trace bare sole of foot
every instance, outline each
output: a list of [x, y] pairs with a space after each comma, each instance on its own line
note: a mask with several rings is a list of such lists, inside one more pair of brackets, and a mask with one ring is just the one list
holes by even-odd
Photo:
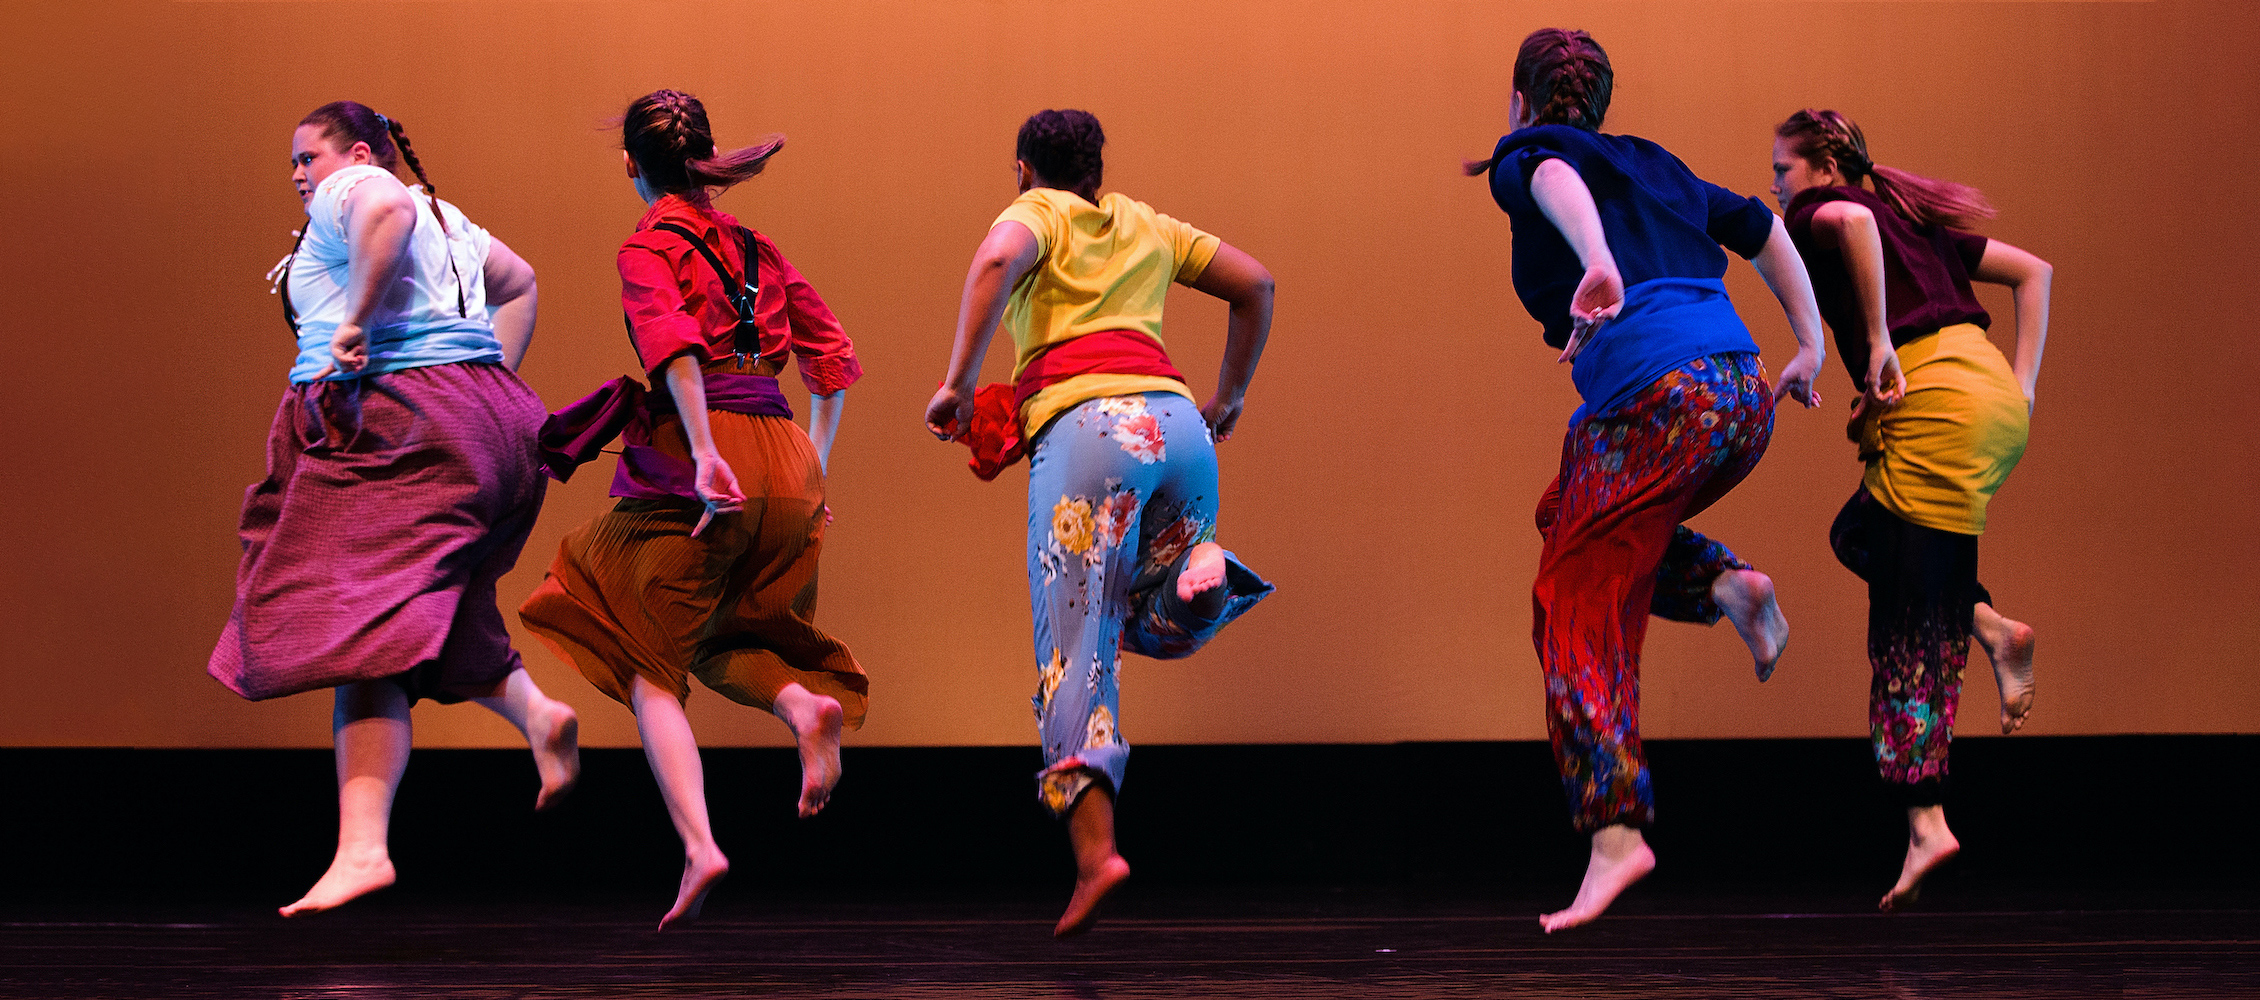
[[395, 869], [387, 856], [370, 861], [349, 861], [340, 856], [302, 899], [277, 909], [280, 915], [287, 918], [329, 910], [362, 896], [392, 886], [395, 881]]
[[1188, 557], [1186, 566], [1177, 579], [1177, 595], [1182, 600], [1190, 602], [1200, 595], [1224, 584], [1226, 565], [1221, 546], [1213, 542], [1204, 542], [1194, 547]]
[[542, 726], [540, 738], [530, 741], [542, 786], [535, 805], [537, 811], [546, 810], [560, 803], [574, 789], [580, 774], [580, 761], [577, 741], [578, 725], [577, 713], [565, 703], [552, 701], [556, 709]]
[[674, 924], [698, 917], [709, 892], [729, 871], [728, 860], [718, 852], [707, 858], [687, 858], [677, 898], [673, 906], [659, 923], [657, 930], [664, 931]]
[[2033, 664], [2036, 642], [2034, 630], [2024, 623], [2008, 619], [1994, 612], [1989, 615], [1981, 612], [1978, 618], [1979, 638], [1991, 661], [2001, 700], [2001, 725], [2003, 734], [2014, 733], [2024, 725], [2032, 709], [2034, 690]]
[[1948, 834], [1936, 842], [1926, 845], [1910, 844], [1902, 873], [1896, 885], [1880, 901], [1879, 910], [1889, 912], [1916, 901], [1919, 897], [1923, 879], [1942, 865], [1956, 856], [1959, 850], [1958, 840]]
[[800, 755], [803, 782], [798, 803], [798, 815], [804, 819], [812, 817], [822, 810], [842, 774], [841, 753], [843, 710], [835, 698], [819, 696], [811, 718], [794, 727]]
[[1548, 933], [1583, 925], [1601, 916], [1623, 891], [1653, 871], [1656, 864], [1652, 850], [1643, 843], [1625, 857], [1612, 861], [1596, 856], [1591, 859], [1578, 894], [1569, 908], [1539, 917], [1542, 927]]
[[1078, 935], [1086, 931], [1095, 923], [1099, 904], [1130, 875], [1130, 866], [1117, 854], [1102, 863], [1098, 871], [1089, 876], [1078, 876], [1074, 892], [1065, 911], [1054, 929], [1054, 938], [1064, 938]]
[[1766, 574], [1753, 570], [1728, 570], [1713, 583], [1712, 596], [1752, 653], [1757, 678], [1762, 682], [1769, 680], [1788, 642], [1789, 626], [1777, 603], [1773, 581]]

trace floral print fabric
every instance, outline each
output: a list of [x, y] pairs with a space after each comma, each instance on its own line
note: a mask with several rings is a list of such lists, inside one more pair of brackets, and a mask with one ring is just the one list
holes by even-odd
[[1534, 641], [1546, 676], [1549, 738], [1580, 832], [1620, 823], [1641, 826], [1654, 822], [1653, 797], [1637, 726], [1639, 655], [1649, 614], [1709, 625], [1720, 616], [1707, 588], [1720, 572], [1749, 567], [1724, 546], [1680, 525], [1736, 486], [1762, 457], [1772, 434], [1773, 398], [1757, 355], [1737, 352], [1696, 359], [1666, 374], [1622, 406], [1572, 425], [1565, 439], [1560, 475], [1541, 503], [1537, 520], [1545, 541], [1534, 591]]
[[1176, 579], [1191, 547], [1216, 538], [1217, 464], [1206, 426], [1194, 404], [1172, 392], [1089, 399], [1061, 413], [1037, 438], [1030, 452], [1028, 558], [1038, 683], [1033, 700], [1047, 767], [1038, 775], [1039, 797], [1053, 813], [1063, 816], [1096, 780], [1120, 790], [1129, 748], [1119, 729], [1119, 652], [1125, 650], [1163, 659], [1189, 655], [1274, 589], [1227, 553], [1227, 601], [1217, 618], [1203, 618], [1175, 596]]
[[1849, 500], [1832, 525], [1830, 542], [1837, 559], [1865, 581], [1869, 589], [1868, 651], [1872, 669], [1870, 715], [1872, 744], [1881, 775], [1911, 805], [1937, 804], [1948, 769], [1948, 753], [1976, 604], [1992, 602], [1990, 595], [1977, 579], [1977, 536], [1925, 527], [1905, 520], [1877, 500], [1864, 485]]

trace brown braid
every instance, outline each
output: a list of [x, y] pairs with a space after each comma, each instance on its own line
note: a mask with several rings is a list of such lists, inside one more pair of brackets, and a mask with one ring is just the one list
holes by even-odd
[[390, 135], [400, 155], [425, 190], [435, 216], [438, 220], [443, 234], [448, 232], [447, 224], [436, 195], [436, 188], [430, 180], [404, 132], [404, 128], [398, 120], [389, 118], [385, 120]]
[[[1613, 69], [1605, 51], [1589, 34], [1581, 30], [1546, 28], [1532, 32], [1520, 45], [1513, 73], [1513, 86], [1530, 110], [1529, 125], [1567, 125], [1591, 131], [1600, 130], [1613, 93]], [[1470, 177], [1486, 174], [1497, 164], [1495, 158], [1465, 161], [1462, 166]]]
[[1876, 194], [1904, 219], [1918, 226], [1939, 225], [1965, 230], [1995, 215], [1995, 210], [1977, 188], [1874, 163], [1862, 130], [1850, 118], [1834, 110], [1804, 109], [1793, 114], [1775, 130], [1778, 138], [1790, 140], [1792, 151], [1817, 167], [1831, 163], [1848, 186], [1859, 187], [1864, 178], [1872, 184]]
[[[322, 106], [301, 120], [300, 125], [319, 125], [324, 137], [345, 149], [357, 142], [366, 144], [379, 167], [395, 172], [403, 158], [425, 190], [443, 234], [448, 234], [448, 226], [434, 188], [409, 142], [399, 121], [382, 115], [365, 105], [352, 101], [336, 101]], [[467, 297], [461, 272], [450, 248], [449, 263], [457, 283], [459, 315], [467, 316]]]

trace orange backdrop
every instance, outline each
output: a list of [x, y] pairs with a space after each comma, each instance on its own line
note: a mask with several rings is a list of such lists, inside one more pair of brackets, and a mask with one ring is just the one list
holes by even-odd
[[[969, 253], [1013, 192], [1008, 167], [1018, 121], [1045, 106], [1092, 109], [1109, 129], [1107, 182], [1251, 251], [1279, 276], [1278, 320], [1239, 435], [1224, 448], [1225, 538], [1282, 589], [1193, 661], [1126, 665], [1124, 731], [1140, 743], [1530, 739], [1544, 736], [1527, 593], [1539, 545], [1529, 513], [1552, 472], [1574, 392], [1510, 292], [1508, 223], [1458, 167], [1501, 133], [1515, 44], [1539, 25], [1585, 26], [1609, 48], [1619, 74], [1609, 129], [1658, 139], [1709, 180], [1762, 194], [1772, 125], [1800, 105], [1836, 106], [1862, 121], [1882, 162], [1978, 184], [2002, 209], [1989, 232], [2057, 265], [2055, 316], [2028, 456], [1995, 504], [1982, 573], [2003, 608], [2040, 629], [2037, 733], [2260, 730], [2255, 542], [2254, 299], [2250, 150], [2260, 143], [2256, 21], [2242, 4], [1150, 3], [991, 2], [648, 5], [561, 3], [16, 5], [0, 16], [4, 421], [18, 439], [4, 467], [0, 745], [321, 746], [329, 740], [326, 695], [243, 704], [202, 674], [231, 599], [234, 520], [292, 351], [262, 274], [287, 248], [299, 213], [285, 163], [292, 124], [319, 103], [350, 96], [404, 121], [441, 191], [537, 267], [543, 316], [524, 376], [554, 406], [633, 366], [619, 324], [612, 252], [641, 212], [603, 123], [635, 95], [666, 85], [701, 94], [725, 143], [779, 130], [791, 140], [770, 171], [721, 203], [776, 239], [846, 320], [871, 375], [852, 392], [836, 453], [821, 621], [853, 645], [874, 678], [866, 745], [1031, 743], [1020, 473], [981, 485], [918, 422], [941, 368]], [[1646, 656], [1643, 723], [1650, 737], [1847, 736], [1865, 733], [1864, 590], [1827, 553], [1824, 530], [1860, 473], [1841, 428], [1848, 384], [1832, 356], [1822, 412], [1784, 412], [1766, 463], [1698, 524], [1777, 577], [1795, 636], [1778, 677], [1760, 687], [1731, 629], [1658, 624]], [[606, 468], [557, 489], [502, 600], [515, 609], [567, 530], [605, 507]], [[590, 745], [632, 745], [632, 719], [530, 640], [521, 646], [544, 688], [582, 707]], [[1222, 347], [1222, 306], [1182, 291], [1167, 333], [1174, 354], [1205, 390]], [[516, 735], [477, 708], [418, 708], [422, 745], [511, 746]], [[703, 693], [691, 713], [708, 744], [782, 744], [780, 724]], [[1790, 356], [1788, 329], [1751, 270], [1738, 264], [1729, 285], [1776, 369]], [[1990, 729], [1995, 692], [1977, 656], [1965, 730]], [[2008, 299], [1987, 296], [2007, 334]]]

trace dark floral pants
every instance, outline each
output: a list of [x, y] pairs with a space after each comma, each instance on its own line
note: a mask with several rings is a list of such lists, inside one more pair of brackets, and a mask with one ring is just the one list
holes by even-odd
[[1870, 716], [1872, 742], [1881, 777], [1899, 790], [1908, 805], [1937, 804], [1948, 769], [1948, 752], [1976, 603], [1991, 603], [1990, 595], [1976, 578], [1978, 537], [1918, 525], [1900, 518], [1861, 487], [1843, 507], [1831, 528], [1831, 546], [1840, 562], [1868, 583], [1869, 592], [1868, 651], [1872, 669]]

